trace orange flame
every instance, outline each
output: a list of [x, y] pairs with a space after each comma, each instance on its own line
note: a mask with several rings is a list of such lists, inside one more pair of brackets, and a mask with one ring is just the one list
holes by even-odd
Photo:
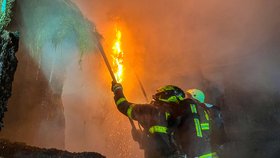
[[114, 72], [117, 82], [119, 82], [119, 83], [123, 81], [123, 72], [124, 68], [123, 63], [123, 56], [124, 54], [121, 47], [121, 41], [122, 35], [121, 31], [117, 28], [116, 29], [116, 36], [113, 47], [112, 46], [113, 52], [112, 56], [113, 60], [113, 66]]

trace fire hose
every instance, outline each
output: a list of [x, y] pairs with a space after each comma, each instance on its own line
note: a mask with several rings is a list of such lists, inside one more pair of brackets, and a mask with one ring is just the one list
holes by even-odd
[[[117, 81], [112, 69], [111, 65], [110, 64], [103, 48], [100, 42], [98, 40], [97, 42], [97, 46], [105, 62], [107, 68], [110, 74], [112, 79], [113, 79], [113, 82], [117, 83]], [[137, 130], [135, 125], [132, 119], [130, 117], [129, 120], [133, 130]]]

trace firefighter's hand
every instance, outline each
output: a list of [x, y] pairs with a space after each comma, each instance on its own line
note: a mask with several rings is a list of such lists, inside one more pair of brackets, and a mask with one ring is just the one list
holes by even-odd
[[112, 87], [111, 88], [112, 92], [116, 93], [118, 90], [122, 90], [123, 89], [121, 84], [119, 83], [115, 83], [117, 82], [112, 81]]

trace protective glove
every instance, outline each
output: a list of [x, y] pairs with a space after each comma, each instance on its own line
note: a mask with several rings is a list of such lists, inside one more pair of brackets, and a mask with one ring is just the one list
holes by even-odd
[[115, 83], [117, 82], [112, 81], [112, 87], [111, 88], [112, 92], [116, 93], [117, 90], [122, 90], [123, 89], [121, 84], [119, 83]]

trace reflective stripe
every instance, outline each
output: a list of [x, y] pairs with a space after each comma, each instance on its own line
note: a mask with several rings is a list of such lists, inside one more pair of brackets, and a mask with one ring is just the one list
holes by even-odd
[[167, 112], [165, 112], [165, 116], [167, 121], [168, 119], [169, 118], [171, 114]]
[[191, 109], [192, 113], [197, 113], [196, 105], [194, 104], [190, 104]]
[[209, 123], [201, 123], [201, 129], [204, 130], [209, 130], [210, 128], [209, 127]]
[[125, 101], [127, 100], [125, 98], [121, 98], [117, 100], [116, 105], [118, 105], [124, 102]]
[[130, 105], [127, 111], [127, 116], [132, 119], [132, 110], [134, 106], [134, 104]]
[[209, 120], [209, 116], [207, 111], [204, 110], [205, 116], [206, 119]]
[[194, 119], [195, 126], [196, 128], [196, 132], [198, 137], [202, 137], [202, 133], [200, 125], [200, 123], [199, 119], [195, 118]]
[[[159, 100], [162, 100], [160, 101], [171, 103], [171, 102], [178, 103], [179, 103], [180, 98], [179, 98], [175, 96], [172, 96], [167, 99], [159, 98]], [[178, 99], [179, 99], [179, 100], [178, 101]]]
[[163, 126], [152, 126], [151, 128], [150, 126], [149, 132], [153, 134], [154, 133], [163, 133], [167, 134], [167, 132], [168, 128]]
[[206, 155], [199, 156], [199, 158], [218, 158], [217, 154], [216, 153], [215, 151], [214, 153], [204, 154]]

